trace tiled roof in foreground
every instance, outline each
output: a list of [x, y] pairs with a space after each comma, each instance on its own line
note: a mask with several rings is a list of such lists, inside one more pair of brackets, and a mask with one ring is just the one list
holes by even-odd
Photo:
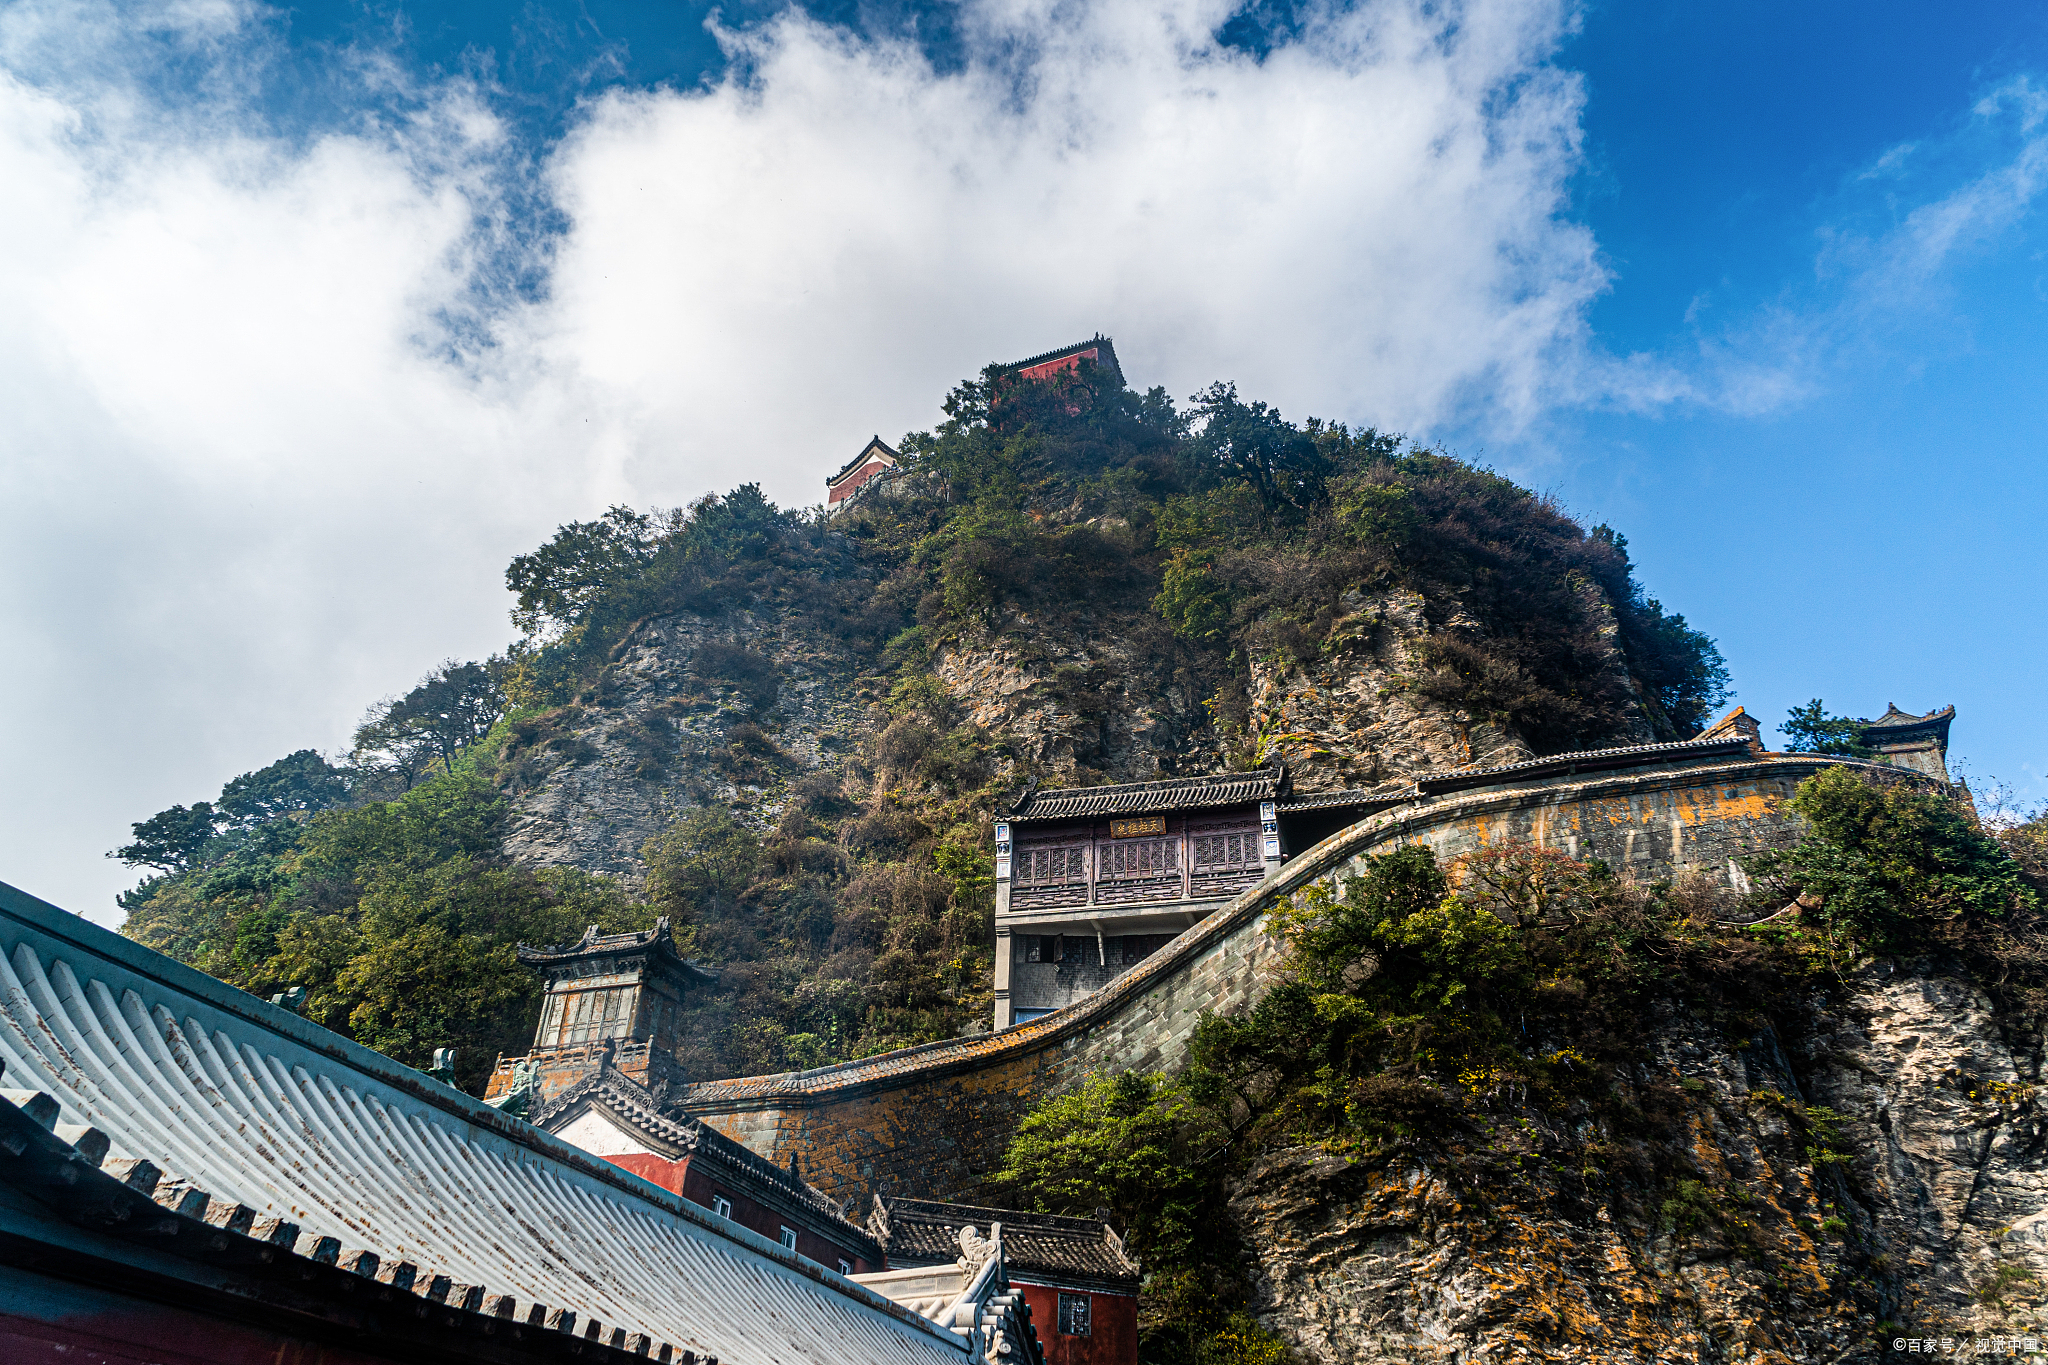
[[961, 1364], [971, 1354], [967, 1339], [455, 1090], [0, 883], [0, 1180], [52, 1212], [46, 1221], [7, 1232], [95, 1246], [100, 1257], [185, 1255], [277, 1276], [300, 1292], [358, 1284], [357, 1302], [413, 1294], [425, 1326], [470, 1324], [505, 1347], [525, 1333], [526, 1349], [607, 1361], [611, 1344], [666, 1360], [714, 1356], [725, 1365], [847, 1361]]

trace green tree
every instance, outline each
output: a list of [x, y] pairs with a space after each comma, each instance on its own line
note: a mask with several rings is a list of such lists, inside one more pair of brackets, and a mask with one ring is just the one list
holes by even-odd
[[1161, 590], [1153, 601], [1153, 607], [1181, 637], [1196, 641], [1211, 641], [1220, 637], [1229, 623], [1228, 591], [1214, 573], [1211, 559], [1207, 554], [1183, 549], [1175, 551], [1163, 569]]
[[1830, 714], [1821, 699], [1815, 698], [1805, 705], [1791, 708], [1786, 721], [1779, 728], [1793, 751], [1869, 757], [1875, 753], [1861, 742], [1865, 726], [1860, 721]]
[[1829, 767], [1800, 783], [1789, 805], [1809, 826], [1796, 846], [1751, 857], [1750, 873], [1767, 881], [1777, 897], [1799, 896], [1820, 920], [1848, 926], [1880, 950], [1897, 950], [1926, 942], [1945, 922], [2009, 918], [2037, 910], [2039, 902], [2022, 866], [1997, 839], [1980, 828], [1961, 796], [1907, 781], [1885, 781], [1844, 768]]
[[616, 505], [596, 521], [564, 524], [546, 546], [513, 560], [506, 573], [507, 588], [516, 595], [513, 623], [529, 634], [566, 630], [581, 624], [596, 605], [641, 575], [658, 554], [660, 529], [653, 516]]
[[1106, 1207], [1140, 1247], [1170, 1256], [1185, 1257], [1203, 1222], [1210, 1181], [1204, 1167], [1224, 1133], [1211, 1113], [1194, 1104], [1186, 1092], [1160, 1075], [1123, 1072], [1046, 1101], [1023, 1120], [993, 1181], [1036, 1210], [1084, 1217]]
[[1283, 419], [1281, 412], [1262, 401], [1247, 403], [1239, 398], [1235, 384], [1218, 381], [1193, 396], [1191, 413], [1196, 431], [1194, 444], [1223, 478], [1243, 481], [1253, 489], [1269, 516], [1285, 512], [1299, 515], [1324, 499], [1326, 479], [1334, 472], [1331, 461], [1310, 435]]
[[681, 912], [676, 917], [684, 920], [713, 919], [732, 913], [761, 865], [761, 840], [722, 807], [707, 807], [692, 812], [646, 845], [642, 853], [648, 865], [654, 899]]
[[288, 755], [260, 769], [240, 776], [225, 784], [217, 807], [223, 816], [245, 829], [282, 817], [331, 808], [348, 800], [351, 788], [350, 773], [333, 765], [313, 749], [305, 749]]
[[211, 803], [199, 802], [191, 806], [174, 806], [132, 826], [135, 841], [108, 854], [128, 865], [153, 867], [168, 873], [184, 872], [196, 867], [217, 832], [220, 816]]
[[504, 710], [504, 696], [491, 665], [447, 660], [404, 696], [377, 703], [359, 726], [354, 737], [354, 752], [358, 763], [381, 763], [402, 777], [408, 787], [435, 757], [441, 760], [444, 772], [453, 773], [455, 757], [485, 734]]

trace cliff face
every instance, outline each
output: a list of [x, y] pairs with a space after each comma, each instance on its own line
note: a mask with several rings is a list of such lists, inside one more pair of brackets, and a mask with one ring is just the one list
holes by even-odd
[[771, 823], [785, 806], [790, 781], [836, 764], [860, 742], [874, 714], [857, 683], [857, 661], [827, 638], [795, 628], [773, 609], [736, 612], [713, 621], [688, 612], [644, 621], [623, 640], [586, 700], [526, 726], [509, 744], [504, 773], [515, 793], [503, 845], [508, 855], [531, 866], [569, 865], [639, 881], [645, 874], [641, 847], [690, 809], [717, 802], [756, 824]]
[[[1299, 791], [1403, 785], [1435, 771], [1516, 762], [1536, 753], [1513, 725], [1435, 700], [1415, 686], [1415, 660], [1432, 639], [1471, 634], [1478, 625], [1451, 605], [1434, 626], [1424, 595], [1404, 588], [1367, 593], [1347, 591], [1328, 646], [1307, 663], [1274, 649], [1255, 654], [1235, 683], [1215, 659], [1183, 648], [1143, 602], [1103, 605], [1080, 615], [1009, 611], [990, 627], [963, 632], [934, 649], [927, 668], [966, 727], [986, 741], [999, 785], [1036, 775], [1047, 786], [1144, 780], [1285, 758]], [[768, 608], [710, 619], [687, 612], [644, 621], [627, 636], [585, 700], [521, 731], [509, 749], [505, 770], [516, 794], [504, 848], [529, 866], [571, 865], [639, 880], [642, 846], [690, 808], [721, 803], [760, 828], [772, 824], [786, 806], [789, 784], [810, 772], [836, 773], [891, 721], [882, 699], [888, 685], [869, 661]], [[1604, 742], [1648, 743], [1652, 733], [1639, 716]], [[1217, 694], [1243, 687], [1244, 716], [1218, 716]], [[729, 678], [735, 651], [755, 656], [757, 677]]]
[[1661, 1200], [1633, 1184], [1630, 1139], [1608, 1131], [1551, 1127], [1538, 1115], [1502, 1112], [1522, 1122], [1516, 1194], [1461, 1187], [1450, 1168], [1373, 1171], [1299, 1147], [1264, 1154], [1236, 1186], [1228, 1210], [1254, 1260], [1248, 1269], [1261, 1319], [1317, 1361], [1517, 1360], [1790, 1362], [1895, 1359], [1893, 1340], [2048, 1336], [2048, 1160], [2034, 1098], [2042, 1064], [2040, 1033], [2003, 1028], [1972, 984], [1938, 972], [1876, 967], [1857, 979], [1839, 1001], [1790, 1012], [1803, 1026], [1798, 1036], [1711, 1023], [1676, 1007], [1665, 1012], [1633, 1087], [1644, 1105], [1676, 1104], [1697, 1174]]

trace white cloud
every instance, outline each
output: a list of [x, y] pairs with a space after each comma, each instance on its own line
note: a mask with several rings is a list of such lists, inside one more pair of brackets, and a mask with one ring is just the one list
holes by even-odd
[[[1579, 84], [1548, 62], [1570, 15], [1550, 0], [1373, 3], [1323, 18], [1261, 63], [1208, 41], [1226, 9], [1210, 0], [1131, 6], [972, 0], [959, 12], [969, 62], [942, 75], [905, 46], [863, 43], [791, 15], [726, 40], [742, 74], [704, 92], [617, 92], [594, 102], [543, 170], [572, 226], [539, 246], [507, 234], [504, 188], [530, 155], [490, 115], [490, 91], [419, 83], [374, 53], [337, 53], [333, 80], [356, 100], [312, 134], [277, 132], [250, 91], [277, 77], [276, 13], [242, 5], [167, 5], [146, 12], [16, 3], [0, 15], [0, 474], [0, 625], [6, 640], [0, 876], [104, 918], [120, 870], [98, 858], [133, 821], [302, 744], [336, 746], [366, 700], [406, 684], [444, 654], [478, 655], [504, 640], [502, 564], [560, 522], [619, 499], [664, 504], [755, 477], [783, 502], [812, 501], [824, 473], [869, 434], [931, 424], [945, 387], [983, 365], [1103, 329], [1116, 335], [1130, 378], [1181, 394], [1221, 376], [1289, 410], [1421, 430], [1454, 413], [1511, 431], [1576, 384], [1585, 305], [1604, 284], [1589, 233], [1561, 216], [1578, 152]], [[521, 303], [476, 287], [545, 248], [554, 252], [549, 293]], [[466, 342], [480, 317], [493, 344]]]
[[1191, 0], [1162, 6], [969, 6], [970, 49], [992, 56], [941, 76], [907, 47], [866, 45], [792, 15], [726, 43], [751, 75], [707, 93], [616, 93], [601, 101], [553, 165], [560, 202], [576, 222], [557, 262], [548, 351], [646, 407], [646, 482], [660, 463], [743, 449], [787, 491], [813, 496], [819, 467], [868, 434], [927, 422], [936, 391], [985, 364], [1102, 330], [1112, 332], [1134, 383], [1164, 382], [1179, 397], [1212, 378], [1231, 377], [1289, 410], [1418, 429], [1463, 406], [1518, 424], [1550, 399], [1558, 354], [1577, 344], [1584, 305], [1603, 284], [1589, 233], [1558, 216], [1577, 153], [1578, 82], [1544, 64], [1564, 19], [1553, 5], [1475, 4], [1441, 10], [1388, 2], [1325, 18], [1302, 40], [1258, 62], [1203, 37], [1228, 9]]

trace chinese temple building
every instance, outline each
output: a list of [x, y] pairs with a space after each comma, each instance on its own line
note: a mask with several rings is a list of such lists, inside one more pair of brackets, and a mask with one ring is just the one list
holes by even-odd
[[1279, 867], [1286, 855], [1357, 819], [1364, 810], [1399, 799], [1346, 791], [1292, 799], [1284, 765], [1249, 772], [1090, 788], [1026, 791], [996, 826], [995, 1028], [1030, 1022], [1102, 988]]
[[544, 975], [547, 993], [531, 1052], [523, 1057], [498, 1059], [485, 1100], [551, 1134], [810, 1259], [849, 1274], [882, 1269], [882, 1252], [828, 1197], [799, 1177], [664, 1104], [668, 1093], [684, 1079], [674, 1058], [678, 1013], [691, 992], [717, 978], [678, 954], [666, 917], [651, 931], [600, 936], [592, 925], [575, 944], [518, 949], [519, 960]]
[[1944, 763], [1950, 727], [1956, 713], [1952, 705], [1917, 716], [1902, 711], [1889, 702], [1886, 713], [1876, 720], [1864, 720], [1860, 742], [1886, 760], [1945, 783], [1950, 779]]
[[888, 1254], [891, 1274], [867, 1278], [870, 1284], [889, 1279], [908, 1284], [920, 1268], [943, 1269], [958, 1263], [963, 1229], [999, 1228], [1009, 1281], [1029, 1305], [1047, 1365], [1134, 1365], [1138, 1358], [1137, 1311], [1142, 1271], [1112, 1227], [1100, 1221], [877, 1195], [868, 1228]]
[[543, 1011], [530, 1054], [520, 1058], [500, 1058], [486, 1092], [486, 1100], [504, 1105], [516, 1091], [540, 1105], [600, 1071], [614, 1071], [658, 1095], [684, 1080], [674, 1060], [679, 1013], [692, 990], [716, 982], [716, 975], [679, 955], [665, 916], [649, 931], [600, 936], [593, 924], [576, 943], [543, 948], [518, 947], [518, 961], [542, 973], [546, 983]]
[[1119, 387], [1126, 383], [1111, 339], [1098, 333], [1088, 341], [1046, 352], [1001, 367], [1004, 372], [1025, 379], [1048, 379], [1064, 371], [1076, 371], [1084, 360], [1102, 367]]
[[828, 513], [840, 510], [843, 503], [859, 492], [871, 481], [900, 466], [900, 458], [897, 452], [883, 441], [878, 434], [873, 436], [867, 446], [836, 473], [826, 479], [827, 491], [826, 505]]

